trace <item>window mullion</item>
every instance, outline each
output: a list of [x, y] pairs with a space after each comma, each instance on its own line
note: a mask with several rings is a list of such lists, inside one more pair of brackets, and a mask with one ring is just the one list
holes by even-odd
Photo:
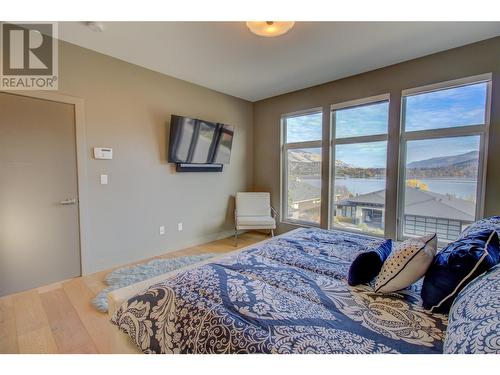
[[322, 141], [320, 140], [318, 141], [314, 141], [296, 142], [284, 144], [285, 149], [292, 149], [311, 148], [318, 148], [322, 147]]
[[347, 144], [366, 143], [372, 142], [385, 141], [389, 138], [387, 134], [379, 134], [381, 135], [359, 136], [355, 137], [343, 138], [333, 139], [332, 142], [333, 145]]
[[402, 134], [403, 139], [408, 140], [431, 139], [435, 138], [450, 137], [457, 137], [471, 135], [482, 135], [485, 131], [485, 125], [470, 125], [472, 126], [467, 126], [452, 128], [445, 128], [425, 130], [404, 132]]

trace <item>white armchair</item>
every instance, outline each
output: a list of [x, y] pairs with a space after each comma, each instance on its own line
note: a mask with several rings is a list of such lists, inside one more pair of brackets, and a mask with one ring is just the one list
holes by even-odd
[[238, 230], [248, 230], [267, 229], [271, 230], [271, 235], [274, 236], [274, 229], [276, 229], [276, 223], [277, 213], [271, 205], [270, 202], [270, 193], [262, 192], [238, 192], [236, 195], [235, 222], [235, 244], [237, 245]]

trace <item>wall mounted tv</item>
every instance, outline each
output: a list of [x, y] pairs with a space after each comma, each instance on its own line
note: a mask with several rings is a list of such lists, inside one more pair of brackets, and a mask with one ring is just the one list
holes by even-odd
[[229, 164], [234, 131], [233, 126], [175, 115], [171, 115], [168, 160], [169, 163], [176, 163], [176, 168], [178, 172], [195, 171], [222, 171], [223, 164]]

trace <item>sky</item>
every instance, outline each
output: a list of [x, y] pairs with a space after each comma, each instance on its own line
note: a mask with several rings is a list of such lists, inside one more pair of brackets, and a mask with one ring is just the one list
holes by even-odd
[[466, 137], [461, 137], [438, 139], [423, 140], [413, 141], [409, 141], [407, 145], [407, 163], [438, 157], [464, 154], [471, 151], [479, 151], [479, 136], [468, 136]]
[[340, 160], [354, 167], [371, 168], [386, 168], [387, 153], [386, 152], [387, 144], [386, 140], [381, 142], [375, 142], [354, 144], [338, 145], [335, 148], [335, 159]]
[[[446, 128], [469, 125], [484, 124], [487, 83], [480, 83], [472, 85], [464, 86], [405, 97], [405, 116], [404, 120], [406, 131], [424, 130], [438, 128]], [[382, 102], [335, 111], [336, 138], [381, 134], [387, 133], [388, 113], [388, 102]], [[474, 136], [409, 142], [407, 150], [407, 163], [436, 157], [456, 155], [479, 149], [479, 136]], [[363, 144], [343, 145], [336, 146], [336, 159], [358, 167], [386, 167], [386, 142], [371, 142]], [[287, 142], [295, 142], [315, 140], [321, 140], [321, 133], [322, 113], [316, 113], [287, 119]]]
[[487, 83], [479, 83], [472, 85], [459, 87], [416, 95], [406, 97], [405, 126], [407, 131], [422, 130], [437, 128], [446, 128], [469, 125], [483, 124], [485, 120], [485, 107]]
[[335, 134], [336, 138], [343, 138], [357, 136], [362, 136], [382, 134], [386, 134], [388, 129], [388, 101], [339, 110], [335, 111], [335, 123], [336, 129]]
[[[486, 82], [472, 85], [459, 87], [406, 97], [405, 125], [407, 131], [424, 130], [435, 128], [446, 128], [469, 125], [483, 124], [485, 120], [486, 91], [487, 87]], [[456, 155], [479, 150], [479, 136], [462, 137], [408, 142], [407, 151], [407, 164], [415, 161], [437, 157]]]
[[286, 119], [286, 123], [287, 135], [286, 134], [287, 143], [308, 141], [321, 140], [322, 138], [322, 113], [320, 112], [318, 113], [308, 114], [303, 116], [291, 117]]

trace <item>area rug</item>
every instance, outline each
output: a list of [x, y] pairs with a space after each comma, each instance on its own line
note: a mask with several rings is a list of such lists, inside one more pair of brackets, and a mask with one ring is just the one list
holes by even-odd
[[215, 254], [210, 253], [208, 254], [162, 259], [156, 259], [144, 264], [126, 267], [118, 269], [108, 274], [105, 278], [105, 282], [108, 286], [101, 291], [93, 300], [92, 303], [99, 311], [104, 312], [108, 311], [107, 293], [150, 278], [202, 261], [212, 258]]

